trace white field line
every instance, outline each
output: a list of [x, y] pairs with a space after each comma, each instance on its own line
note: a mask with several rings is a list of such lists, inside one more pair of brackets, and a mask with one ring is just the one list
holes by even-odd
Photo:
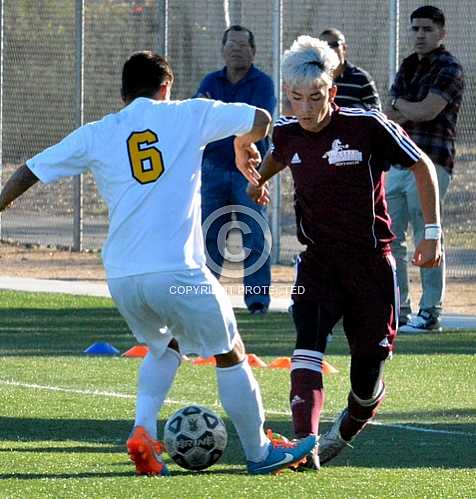
[[[119, 398], [128, 399], [135, 399], [135, 395], [116, 392], [96, 390], [89, 390], [27, 383], [11, 380], [4, 380], [0, 379], [0, 384], [19, 387], [19, 388], [67, 393], [90, 396]], [[403, 430], [426, 433], [465, 436], [475, 437], [474, 433], [445, 430], [436, 430], [429, 428], [418, 427], [401, 424], [390, 424], [375, 421], [369, 423], [373, 425]], [[165, 404], [172, 405], [188, 405], [194, 402], [183, 400], [165, 399]], [[291, 416], [291, 412], [269, 409], [264, 412], [269, 415]], [[334, 419], [321, 418], [321, 421], [328, 422], [332, 422]], [[212, 407], [221, 407], [217, 402]]]

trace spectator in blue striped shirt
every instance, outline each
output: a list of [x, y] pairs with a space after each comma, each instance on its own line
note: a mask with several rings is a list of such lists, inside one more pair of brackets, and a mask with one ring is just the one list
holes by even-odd
[[367, 109], [373, 108], [379, 110], [381, 109], [381, 104], [375, 83], [370, 74], [361, 68], [350, 63], [346, 58], [348, 47], [343, 33], [336, 29], [330, 28], [323, 31], [318, 37], [327, 42], [330, 47], [336, 52], [339, 60], [339, 64], [334, 73], [334, 81], [337, 88], [337, 94], [335, 98], [335, 103], [341, 107], [355, 107]]

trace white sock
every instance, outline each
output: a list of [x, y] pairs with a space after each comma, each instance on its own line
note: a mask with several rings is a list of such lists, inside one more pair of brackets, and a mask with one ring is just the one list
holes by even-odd
[[157, 419], [159, 411], [172, 384], [177, 370], [181, 362], [180, 354], [173, 349], [167, 348], [162, 356], [158, 360], [149, 352], [146, 356], [139, 370], [136, 409], [135, 426], [143, 426], [151, 436], [155, 439], [157, 438]]
[[245, 360], [239, 364], [228, 368], [216, 368], [219, 394], [223, 407], [233, 423], [239, 436], [247, 461], [259, 462], [266, 458], [269, 451], [269, 441], [264, 432], [264, 411], [259, 386], [255, 379], [247, 360]]

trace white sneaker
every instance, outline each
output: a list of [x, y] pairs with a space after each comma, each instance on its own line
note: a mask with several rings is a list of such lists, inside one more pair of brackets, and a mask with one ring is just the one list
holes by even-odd
[[417, 316], [411, 319], [407, 324], [400, 327], [398, 331], [402, 333], [408, 333], [431, 332], [441, 332], [442, 330], [441, 322], [439, 316], [432, 314], [429, 312], [424, 310], [420, 310]]
[[329, 431], [320, 436], [318, 449], [320, 464], [324, 464], [335, 457], [346, 447], [352, 448], [352, 445], [341, 437], [340, 428], [342, 421], [348, 412], [345, 408], [334, 422]]

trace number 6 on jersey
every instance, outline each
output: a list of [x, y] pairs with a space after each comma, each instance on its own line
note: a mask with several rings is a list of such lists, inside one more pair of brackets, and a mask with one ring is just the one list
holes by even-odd
[[164, 170], [163, 158], [160, 150], [153, 146], [144, 148], [140, 147], [144, 145], [150, 145], [158, 142], [158, 137], [153, 131], [149, 130], [138, 132], [133, 132], [127, 140], [128, 152], [132, 171], [132, 175], [139, 183], [144, 184], [155, 182], [162, 174]]

